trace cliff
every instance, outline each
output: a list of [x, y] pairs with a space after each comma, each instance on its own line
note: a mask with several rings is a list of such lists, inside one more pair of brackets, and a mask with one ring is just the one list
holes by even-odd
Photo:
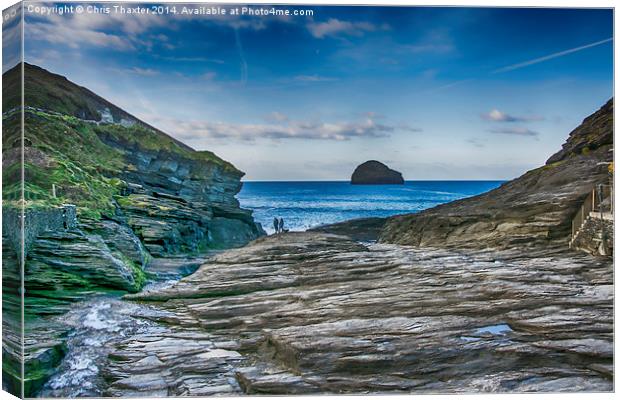
[[613, 98], [599, 110], [584, 120], [582, 124], [571, 132], [568, 139], [560, 151], [549, 158], [545, 165], [530, 171], [490, 192], [462, 200], [446, 204], [414, 214], [396, 216], [388, 219], [379, 239], [383, 242], [408, 245], [440, 247], [447, 246], [507, 248], [513, 246], [559, 245], [567, 249], [571, 228], [571, 221], [586, 197], [597, 184], [609, 184], [608, 164], [613, 161]]
[[[25, 313], [29, 322], [26, 335], [36, 332], [36, 318], [64, 313], [70, 303], [92, 294], [113, 291], [137, 292], [144, 285], [152, 258], [197, 255], [209, 250], [241, 246], [263, 234], [261, 227], [254, 222], [251, 211], [242, 209], [235, 197], [240, 190], [243, 173], [228, 162], [207, 151], [196, 151], [126, 112], [90, 91], [40, 67], [24, 64], [25, 107], [24, 112], [25, 135], [23, 140], [24, 196], [23, 201], [21, 176], [22, 156], [20, 92], [21, 65], [3, 74], [3, 213], [7, 222], [3, 230], [3, 268], [6, 273], [2, 285], [10, 291], [19, 286], [19, 255], [19, 250], [14, 235], [19, 231], [20, 207], [25, 206], [27, 250], [25, 261]], [[32, 375], [26, 378], [27, 395], [33, 393], [47, 377], [61, 349], [50, 339], [50, 346], [26, 351], [26, 362]], [[66, 209], [76, 210], [70, 222], [66, 223]]]
[[351, 184], [404, 184], [404, 180], [401, 173], [391, 169], [383, 163], [374, 160], [370, 160], [359, 165], [354, 171], [351, 178]]
[[[71, 260], [103, 245], [111, 252], [117, 252], [120, 264], [126, 259], [135, 264], [136, 269], [145, 269], [148, 258], [203, 252], [209, 249], [240, 246], [262, 235], [262, 229], [255, 224], [250, 211], [241, 209], [235, 196], [240, 190], [243, 173], [211, 152], [194, 150], [124, 111], [88, 90], [36, 66], [25, 64], [24, 87], [25, 96], [24, 179], [25, 210], [59, 210], [64, 203], [77, 206], [77, 223], [75, 228], [57, 229], [44, 235], [59, 236], [57, 246], [73, 245], [84, 239], [89, 243], [80, 248], [79, 254], [62, 253], [64, 265], [53, 269], [71, 270]], [[19, 68], [14, 68], [4, 74], [4, 110], [3, 159], [5, 186], [3, 192], [7, 212], [20, 201], [20, 142], [18, 95]], [[39, 247], [48, 242], [35, 239], [31, 245], [32, 258], [41, 253]], [[137, 248], [117, 243], [123, 236]], [[58, 261], [51, 255], [48, 264]], [[136, 256], [136, 251], [145, 255]]]

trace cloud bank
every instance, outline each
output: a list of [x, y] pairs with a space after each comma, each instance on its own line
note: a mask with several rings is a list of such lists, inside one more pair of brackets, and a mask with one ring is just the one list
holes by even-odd
[[398, 131], [417, 132], [421, 129], [402, 124], [394, 125], [378, 122], [378, 117], [368, 114], [364, 117], [354, 121], [337, 122], [307, 121], [292, 120], [287, 116], [278, 112], [274, 112], [265, 117], [266, 123], [254, 123], [240, 124], [221, 122], [214, 122], [195, 120], [190, 121], [178, 120], [165, 120], [161, 121], [175, 137], [181, 140], [194, 141], [205, 139], [222, 139], [249, 142], [263, 139], [280, 140], [299, 139], [345, 141], [361, 138], [385, 138]]

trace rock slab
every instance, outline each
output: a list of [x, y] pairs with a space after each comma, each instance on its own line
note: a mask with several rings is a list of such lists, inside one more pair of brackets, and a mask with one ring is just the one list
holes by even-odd
[[[611, 391], [613, 387], [613, 265], [608, 259], [594, 258], [584, 253], [541, 250], [524, 253], [515, 250], [458, 252], [454, 250], [424, 249], [387, 244], [363, 245], [333, 233], [290, 233], [258, 239], [246, 247], [220, 253], [205, 263], [195, 273], [166, 288], [125, 296], [132, 300], [147, 302], [168, 314], [159, 321], [171, 330], [196, 330], [210, 333], [208, 340], [227, 351], [220, 367], [208, 362], [209, 372], [195, 371], [179, 390], [172, 385], [180, 377], [163, 377], [170, 383], [144, 384], [144, 394], [155, 388], [168, 393], [207, 393], [216, 367], [224, 377], [234, 375], [236, 383], [227, 385], [248, 394], [350, 393], [409, 393]], [[115, 393], [121, 396], [126, 372], [148, 363], [147, 377], [159, 376], [180, 365], [193, 365], [200, 354], [209, 359], [213, 348], [178, 347], [169, 362], [164, 354], [154, 363], [144, 357], [158, 353], [162, 338], [153, 339], [152, 350], [138, 351], [152, 339], [135, 337], [118, 347], [119, 361], [111, 360], [108, 378]], [[134, 396], [140, 385], [130, 388]], [[222, 381], [213, 381], [213, 385], [222, 387]]]

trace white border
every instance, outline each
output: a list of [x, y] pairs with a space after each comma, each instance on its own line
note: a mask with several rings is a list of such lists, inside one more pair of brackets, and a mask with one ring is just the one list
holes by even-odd
[[[522, 0], [518, 2], [513, 2], [486, 0], [479, 0], [475, 2], [463, 0], [452, 0], [448, 1], [430, 0], [417, 1], [405, 0], [374, 1], [370, 0], [357, 1], [351, 0], [317, 0], [307, 1], [299, 0], [279, 1], [257, 0], [249, 1], [231, 0], [223, 1], [204, 1], [205, 4], [215, 3], [238, 4], [288, 4], [311, 5], [348, 5], [407, 6], [448, 6], [471, 7], [546, 7], [569, 8], [615, 8], [615, 1], [605, 0]], [[375, 395], [363, 396], [364, 399], [381, 400], [391, 399], [398, 400], [424, 399], [443, 400], [449, 400], [457, 398], [495, 400], [511, 399], [509, 400], [526, 399], [571, 400], [582, 399], [587, 396], [587, 400], [610, 399], [616, 397], [615, 393], [567, 393], [565, 394], [489, 394], [461, 395], [457, 394], [449, 395]], [[316, 400], [325, 398], [343, 400], [362, 397], [360, 396], [323, 396], [244, 396], [244, 398], [258, 398], [266, 400], [278, 400], [290, 398]], [[118, 3], [191, 3], [195, 1], [172, 0], [160, 1], [118, 1]], [[614, 39], [614, 82], [618, 72], [618, 55], [616, 41]], [[0, 6], [2, 10], [16, 3], [16, 1], [6, 0], [0, 0]], [[614, 355], [620, 354], [618, 339], [614, 327]], [[617, 143], [617, 120], [614, 106], [614, 143]], [[618, 316], [617, 295], [614, 299], [614, 326]], [[16, 398], [5, 392], [0, 391], [0, 400], [14, 399]], [[619, 250], [618, 244], [620, 241], [615, 234], [614, 247]], [[614, 11], [614, 29], [618, 22], [618, 14]], [[618, 375], [614, 374], [614, 388], [618, 387]], [[616, 196], [614, 208], [618, 210], [618, 196]], [[181, 399], [199, 399], [199, 397], [182, 397]], [[614, 285], [616, 280], [615, 265], [614, 257]], [[618, 95], [614, 85], [614, 98]], [[80, 1], [65, 1], [67, 2], [84, 3]], [[162, 398], [153, 398], [153, 400], [159, 400]], [[226, 397], [230, 399], [240, 397]], [[614, 180], [617, 175], [617, 171], [614, 175]], [[203, 399], [215, 399], [206, 397]], [[616, 363], [614, 359], [614, 367]]]

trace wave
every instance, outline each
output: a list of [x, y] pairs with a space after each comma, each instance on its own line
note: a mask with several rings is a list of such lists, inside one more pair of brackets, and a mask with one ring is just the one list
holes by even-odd
[[356, 218], [373, 217], [387, 217], [398, 214], [413, 213], [445, 203], [488, 191], [502, 184], [496, 181], [491, 182], [479, 181], [459, 182], [410, 182], [401, 186], [351, 185], [347, 182], [253, 182], [245, 183], [238, 197], [242, 207], [253, 210], [255, 220], [263, 225], [268, 233], [273, 233], [273, 217], [283, 218], [287, 229], [295, 231], [305, 230], [315, 226], [334, 223]]

